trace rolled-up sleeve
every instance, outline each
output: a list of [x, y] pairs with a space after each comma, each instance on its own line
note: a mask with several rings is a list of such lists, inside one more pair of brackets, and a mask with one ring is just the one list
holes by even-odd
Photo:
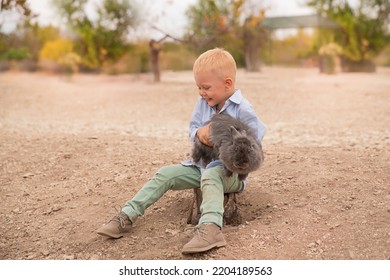
[[193, 142], [198, 128], [202, 126], [202, 116], [201, 103], [201, 99], [199, 99], [192, 113], [191, 118], [189, 125], [189, 137], [192, 142]]
[[253, 106], [248, 103], [244, 104], [241, 105], [243, 105], [240, 109], [238, 113], [238, 119], [249, 126], [252, 129], [256, 136], [259, 142], [261, 142], [266, 132], [266, 127], [256, 114], [255, 110], [254, 110]]

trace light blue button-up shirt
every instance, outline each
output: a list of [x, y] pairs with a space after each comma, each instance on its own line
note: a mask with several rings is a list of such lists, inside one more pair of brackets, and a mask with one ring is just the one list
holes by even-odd
[[[229, 115], [241, 121], [250, 127], [253, 131], [260, 144], [266, 132], [266, 128], [263, 122], [258, 118], [254, 109], [247, 99], [243, 97], [240, 89], [236, 89], [234, 93], [225, 103], [220, 113]], [[201, 97], [198, 101], [192, 114], [189, 129], [189, 136], [192, 143], [199, 127], [207, 125], [210, 121], [211, 117], [217, 113], [215, 107], [210, 107], [204, 99]], [[181, 163], [187, 166], [194, 165], [198, 167], [203, 171], [199, 164], [189, 160]], [[210, 163], [206, 168], [223, 164], [218, 160]]]
[[[256, 136], [259, 142], [261, 142], [266, 132], [266, 128], [262, 121], [258, 118], [255, 111], [252, 106], [247, 99], [244, 98], [240, 90], [236, 89], [234, 93], [225, 103], [220, 113], [229, 115], [239, 120], [247, 125], [252, 129]], [[189, 136], [192, 142], [193, 141], [197, 131], [201, 127], [207, 125], [210, 121], [211, 117], [216, 114], [216, 108], [210, 107], [204, 99], [200, 98], [198, 101], [192, 114], [189, 130]]]

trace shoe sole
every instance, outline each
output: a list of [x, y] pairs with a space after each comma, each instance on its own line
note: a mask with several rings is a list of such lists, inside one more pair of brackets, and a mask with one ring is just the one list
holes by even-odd
[[102, 236], [111, 238], [115, 239], [119, 239], [120, 238], [124, 236], [120, 234], [118, 234], [118, 235], [106, 233], [107, 232], [98, 231], [97, 234]]
[[215, 243], [211, 244], [208, 246], [200, 248], [192, 248], [184, 249], [182, 250], [182, 254], [192, 254], [205, 252], [214, 248], [218, 248], [226, 246], [226, 241], [222, 241]]

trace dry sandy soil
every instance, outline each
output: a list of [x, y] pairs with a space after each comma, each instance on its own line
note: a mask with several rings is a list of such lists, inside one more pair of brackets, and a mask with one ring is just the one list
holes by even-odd
[[239, 72], [237, 85], [251, 102], [268, 128], [264, 141], [265, 163], [261, 169], [251, 174], [247, 189], [239, 197], [239, 208], [245, 222], [238, 226], [225, 226], [223, 230], [228, 246], [201, 255], [187, 256], [181, 254], [181, 248], [193, 235], [193, 227], [186, 222], [193, 191], [169, 192], [138, 220], [131, 233], [118, 240], [107, 240], [94, 232], [116, 213], [115, 207], [120, 207], [163, 165], [177, 163], [189, 157], [188, 122], [198, 95], [190, 72], [163, 72], [161, 84], [153, 84], [149, 75], [104, 76], [100, 75], [76, 75], [70, 82], [63, 77], [42, 74], [0, 73], [0, 259], [290, 259], [390, 259], [390, 69], [379, 68], [376, 74], [340, 73], [332, 76], [320, 75], [316, 69], [272, 68], [256, 73]]

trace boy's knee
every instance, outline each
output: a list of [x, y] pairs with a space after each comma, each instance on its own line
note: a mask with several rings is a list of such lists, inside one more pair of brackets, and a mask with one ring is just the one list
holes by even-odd
[[222, 171], [221, 173], [222, 168], [216, 167], [212, 167], [214, 168], [209, 168], [204, 171], [201, 178], [201, 188], [202, 188], [206, 185], [212, 185], [216, 186], [217, 185], [221, 185], [222, 187]]
[[162, 166], [156, 173], [156, 175], [159, 175], [166, 178], [171, 178], [175, 176], [176, 176], [176, 171], [177, 173], [176, 166], [174, 165], [168, 165], [166, 166]]
[[170, 184], [173, 184], [175, 179], [178, 175], [178, 166], [174, 165], [169, 165], [165, 166], [162, 166], [156, 173], [154, 177], [154, 179], [155, 179], [161, 182], [170, 182]]
[[163, 166], [161, 167], [160, 167], [158, 171], [157, 170], [156, 174], [168, 174], [170, 171], [171, 167], [169, 166]]
[[202, 175], [202, 179], [221, 179], [221, 178], [223, 174], [223, 167], [221, 166], [217, 166], [215, 167], [209, 168], [204, 171]]
[[228, 177], [226, 176], [223, 165], [210, 168], [206, 169], [202, 175], [202, 180], [201, 185], [202, 189], [204, 185], [210, 185], [219, 186], [223, 188], [224, 192], [228, 193], [233, 192], [237, 192], [241, 189], [243, 184], [238, 178], [237, 174], [235, 174], [235, 173]]

